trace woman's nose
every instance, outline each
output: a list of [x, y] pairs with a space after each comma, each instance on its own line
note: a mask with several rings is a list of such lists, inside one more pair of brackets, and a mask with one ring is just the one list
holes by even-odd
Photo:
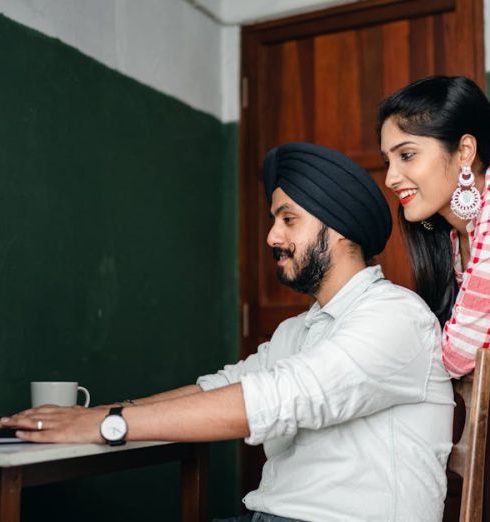
[[400, 182], [400, 175], [392, 165], [389, 165], [387, 171], [385, 179], [385, 186], [394, 191], [399, 184]]

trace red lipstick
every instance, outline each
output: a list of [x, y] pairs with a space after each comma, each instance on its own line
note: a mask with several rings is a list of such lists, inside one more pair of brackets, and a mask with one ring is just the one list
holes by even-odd
[[411, 194], [413, 195], [410, 195], [400, 199], [400, 203], [403, 205], [407, 205], [410, 201], [412, 201], [416, 194]]

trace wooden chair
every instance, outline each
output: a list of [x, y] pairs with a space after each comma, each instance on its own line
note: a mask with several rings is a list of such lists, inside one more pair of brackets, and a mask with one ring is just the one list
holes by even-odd
[[477, 353], [474, 373], [454, 382], [455, 400], [456, 404], [455, 411], [453, 433], [453, 441], [454, 445], [448, 463], [448, 491], [443, 521], [445, 522], [490, 522], [490, 496], [488, 496], [488, 484], [485, 480], [490, 456], [489, 443], [490, 437], [487, 438], [489, 420], [490, 396], [490, 349], [480, 349]]

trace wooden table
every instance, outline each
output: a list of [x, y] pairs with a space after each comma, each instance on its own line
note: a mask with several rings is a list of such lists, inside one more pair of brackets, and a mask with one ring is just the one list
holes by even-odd
[[174, 461], [181, 461], [182, 498], [182, 522], [205, 522], [207, 513], [207, 468], [208, 444], [194, 444], [155, 442], [131, 442], [121, 446], [115, 447], [93, 444], [34, 444], [28, 443], [0, 444], [0, 522], [20, 522], [21, 488], [40, 485], [98, 474]]

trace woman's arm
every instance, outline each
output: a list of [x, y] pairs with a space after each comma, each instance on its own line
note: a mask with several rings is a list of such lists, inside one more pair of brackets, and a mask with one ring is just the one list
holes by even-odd
[[460, 377], [474, 370], [476, 351], [480, 348], [488, 348], [490, 341], [490, 207], [485, 207], [472, 237], [471, 255], [465, 272], [463, 276], [463, 281], [450, 317], [444, 326], [442, 334], [442, 342], [443, 362], [452, 377]]

